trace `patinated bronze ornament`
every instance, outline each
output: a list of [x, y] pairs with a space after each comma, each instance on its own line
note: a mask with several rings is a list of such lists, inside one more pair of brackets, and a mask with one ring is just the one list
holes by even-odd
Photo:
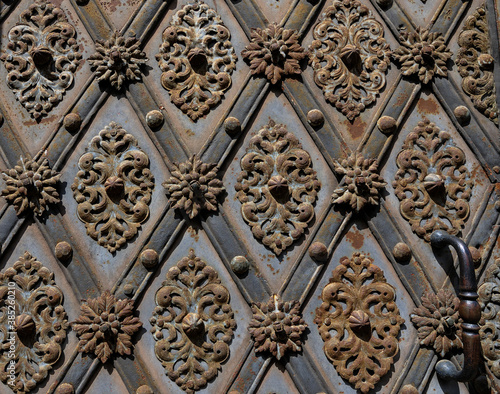
[[373, 17], [371, 11], [358, 0], [334, 0], [321, 16], [321, 20], [314, 28], [313, 34], [314, 40], [309, 48], [310, 56], [310, 62], [314, 70], [314, 79], [317, 85], [322, 88], [325, 99], [331, 103], [351, 121], [359, 115], [368, 106], [374, 103], [377, 97], [386, 84], [386, 75], [390, 62], [391, 51], [389, 45], [384, 38], [384, 32], [382, 24]]
[[321, 297], [323, 302], [316, 310], [315, 322], [318, 326], [321, 337], [325, 343], [324, 352], [342, 378], [346, 380], [357, 389], [365, 393], [374, 388], [376, 383], [389, 372], [399, 349], [397, 338], [404, 320], [400, 315], [395, 302], [395, 288], [387, 282], [381, 269], [373, 263], [373, 259], [362, 253], [356, 251], [350, 259], [346, 257], [342, 258], [338, 267], [334, 269], [328, 284], [324, 287]]
[[448, 132], [440, 130], [436, 125], [425, 118], [408, 135], [396, 160], [398, 168], [393, 185], [396, 195], [400, 201], [400, 213], [411, 225], [412, 230], [420, 237], [429, 242], [431, 234], [436, 230], [442, 229], [452, 235], [459, 234], [469, 214], [469, 201], [472, 193], [473, 181], [466, 165], [466, 157], [464, 151], [456, 146]]
[[136, 235], [141, 225], [148, 217], [152, 191], [154, 187], [154, 178], [149, 169], [149, 157], [138, 145], [138, 140], [115, 122], [112, 122], [91, 140], [85, 154], [81, 156], [78, 164], [79, 170], [71, 187], [75, 199], [78, 204], [77, 213], [80, 220], [85, 223], [87, 234], [97, 241], [99, 245], [106, 247], [112, 253], [121, 248], [125, 243]]
[[156, 306], [150, 322], [153, 327], [151, 331], [156, 341], [155, 354], [165, 369], [168, 377], [186, 392], [192, 393], [203, 388], [218, 375], [222, 363], [229, 358], [229, 347], [236, 324], [230, 302], [229, 290], [223, 285], [215, 269], [195, 255], [194, 249], [190, 249], [188, 256], [181, 260], [167, 272], [166, 279], [155, 295]]
[[[32, 391], [48, 377], [49, 372], [62, 355], [62, 345], [66, 336], [69, 325], [63, 303], [63, 294], [61, 290], [55, 283], [53, 274], [29, 253], [25, 252], [14, 265], [0, 273], [0, 313], [0, 380], [6, 384], [11, 379], [7, 368], [12, 359], [15, 363], [15, 377], [14, 384], [7, 386], [15, 392], [22, 393]], [[14, 316], [14, 321], [8, 318]]]
[[81, 59], [80, 49], [76, 39], [76, 30], [69, 22], [62, 9], [44, 0], [37, 0], [25, 11], [21, 13], [20, 20], [8, 33], [9, 40], [4, 52], [0, 57], [7, 70], [7, 84], [14, 93], [17, 99], [28, 111], [32, 117], [38, 120], [47, 115], [62, 99], [67, 89], [72, 85], [74, 76]]
[[81, 314], [77, 320], [71, 323], [73, 329], [79, 338], [78, 351], [84, 353], [93, 353], [104, 364], [115, 354], [126, 355], [130, 355], [132, 351], [133, 347], [131, 340], [133, 334], [139, 330], [142, 325], [138, 318], [133, 316], [134, 312], [134, 301], [129, 299], [118, 299], [107, 290], [98, 298], [86, 299], [81, 305]]
[[274, 254], [279, 255], [301, 237], [314, 215], [314, 205], [321, 184], [312, 168], [312, 160], [308, 152], [303, 149], [298, 139], [282, 124], [277, 124], [272, 120], [265, 126], [251, 139], [245, 155], [241, 158], [241, 167], [243, 171], [239, 174], [235, 188], [237, 192], [236, 196], [242, 204], [242, 217], [250, 226], [254, 237], [273, 250]]
[[237, 58], [230, 40], [230, 33], [217, 12], [201, 1], [186, 5], [173, 16], [169, 26], [163, 33], [163, 39], [159, 53], [156, 58], [162, 71], [161, 82], [163, 87], [170, 92], [171, 101], [194, 121], [206, 115], [220, 103], [224, 93], [231, 85], [231, 74], [235, 70]]

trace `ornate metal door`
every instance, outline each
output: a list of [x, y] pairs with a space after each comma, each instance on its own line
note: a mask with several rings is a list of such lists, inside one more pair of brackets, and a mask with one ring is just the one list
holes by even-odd
[[[3, 172], [3, 196], [0, 200], [0, 342], [1, 392], [66, 393], [355, 393], [496, 392], [500, 386], [499, 297], [500, 265], [498, 181], [500, 172], [498, 116], [499, 52], [499, 5], [493, 0], [208, 0], [204, 2], [139, 0], [3, 0], [1, 4], [0, 127], [0, 167]], [[462, 331], [467, 328], [458, 313], [457, 261], [448, 248], [432, 248], [430, 237], [437, 229], [462, 238], [469, 246], [480, 286], [482, 362], [479, 377], [467, 383], [440, 380], [434, 371], [438, 359], [450, 359], [463, 366]]]

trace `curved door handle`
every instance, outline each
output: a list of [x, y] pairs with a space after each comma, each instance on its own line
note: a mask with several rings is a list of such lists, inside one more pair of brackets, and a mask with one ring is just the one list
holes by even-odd
[[471, 254], [467, 246], [462, 240], [443, 231], [437, 230], [431, 236], [431, 245], [435, 247], [440, 248], [447, 246], [452, 246], [456, 251], [458, 256], [460, 267], [459, 297], [460, 301], [459, 308], [459, 316], [463, 319], [462, 328], [462, 337], [464, 357], [464, 365], [462, 370], [458, 370], [452, 362], [448, 360], [442, 360], [437, 363], [436, 367], [436, 371], [439, 377], [446, 380], [454, 380], [465, 382], [472, 380], [478, 373], [481, 356], [479, 329], [478, 323], [481, 316], [481, 309], [478, 302], [477, 285]]

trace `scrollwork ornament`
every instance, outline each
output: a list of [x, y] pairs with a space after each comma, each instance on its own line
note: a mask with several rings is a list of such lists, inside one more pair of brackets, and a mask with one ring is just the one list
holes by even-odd
[[79, 159], [79, 170], [71, 187], [75, 199], [78, 204], [77, 211], [78, 217], [85, 225], [89, 236], [113, 253], [136, 235], [141, 225], [149, 216], [149, 206], [154, 185], [154, 179], [149, 167], [149, 157], [138, 145], [138, 140], [115, 122], [111, 122], [95, 137], [91, 141], [85, 153]]
[[310, 62], [314, 70], [314, 79], [317, 85], [322, 88], [325, 99], [331, 103], [351, 121], [369, 106], [375, 102], [377, 97], [386, 84], [386, 75], [390, 62], [391, 51], [389, 45], [384, 38], [384, 30], [382, 24], [375, 19], [369, 9], [357, 0], [334, 0], [332, 5], [327, 8], [323, 14], [319, 23], [314, 27], [313, 34], [314, 40], [309, 48], [310, 56]]
[[229, 290], [223, 285], [215, 269], [195, 255], [194, 249], [190, 249], [188, 256], [183, 258], [167, 272], [166, 279], [155, 295], [156, 306], [150, 322], [153, 327], [151, 331], [156, 341], [155, 354], [165, 369], [167, 376], [186, 392], [192, 393], [205, 387], [209, 381], [215, 379], [222, 365], [229, 357], [229, 347], [236, 324], [230, 302]]
[[492, 373], [498, 378], [500, 378], [500, 285], [500, 258], [496, 258], [492, 265], [486, 270], [483, 282], [478, 290], [479, 298], [479, 302], [482, 310], [481, 319], [479, 323], [480, 327], [480, 335], [483, 355]]
[[314, 216], [314, 207], [321, 185], [312, 166], [312, 160], [310, 154], [303, 149], [298, 139], [282, 124], [277, 124], [272, 120], [265, 126], [251, 139], [245, 155], [241, 158], [241, 167], [243, 171], [239, 174], [235, 187], [238, 199], [242, 204], [241, 210], [243, 218], [250, 226], [254, 237], [273, 250], [274, 254], [279, 255], [302, 236]]
[[[29, 253], [25, 252], [13, 266], [0, 273], [0, 373], [0, 380], [10, 387], [14, 392], [21, 393], [32, 391], [47, 378], [48, 374], [62, 354], [62, 345], [66, 337], [69, 325], [63, 303], [63, 294], [60, 288], [56, 286], [53, 274]], [[15, 363], [15, 377], [14, 384], [10, 385], [10, 373], [7, 368], [12, 359]], [[14, 310], [15, 319], [13, 324], [9, 317]]]
[[61, 201], [57, 188], [61, 174], [51, 169], [46, 156], [46, 152], [40, 152], [32, 159], [26, 159], [20, 158], [18, 165], [11, 169], [2, 173], [3, 178], [6, 184], [6, 189], [2, 190], [2, 196], [4, 196], [8, 203], [13, 205], [17, 215], [21, 215], [28, 211], [32, 211], [36, 215], [40, 217], [47, 211], [49, 204], [57, 204]]
[[473, 181], [467, 168], [465, 152], [456, 146], [448, 132], [440, 130], [436, 125], [425, 118], [415, 128], [407, 137], [399, 154], [396, 159], [398, 169], [393, 185], [396, 195], [400, 201], [400, 213], [411, 225], [413, 231], [420, 237], [429, 242], [431, 234], [438, 229], [446, 231], [452, 235], [459, 234], [469, 215], [469, 203], [473, 186]]
[[159, 53], [156, 58], [162, 71], [161, 82], [163, 87], [170, 92], [171, 101], [194, 121], [206, 115], [221, 102], [224, 92], [231, 86], [231, 75], [236, 67], [237, 56], [230, 40], [230, 32], [216, 12], [200, 0], [199, 2], [186, 5], [173, 16], [169, 26], [163, 33], [163, 39]]
[[69, 22], [62, 9], [44, 0], [36, 0], [28, 9], [21, 13], [19, 22], [8, 32], [9, 41], [0, 57], [7, 70], [7, 85], [14, 93], [17, 99], [28, 111], [32, 117], [38, 120], [48, 115], [52, 108], [62, 100], [67, 89], [72, 85], [74, 76], [81, 59], [80, 50], [76, 40], [76, 30]]
[[485, 4], [477, 8], [475, 12], [466, 19], [462, 31], [459, 36], [458, 41], [460, 48], [457, 55], [456, 61], [460, 75], [462, 76], [462, 88], [467, 95], [471, 98], [475, 107], [494, 123], [498, 124], [498, 108], [496, 98], [497, 97], [493, 71], [494, 60], [491, 54], [490, 40], [488, 22], [486, 16], [486, 7]]
[[355, 252], [350, 259], [346, 257], [342, 258], [338, 267], [333, 270], [329, 283], [324, 287], [321, 297], [323, 302], [316, 310], [315, 322], [318, 326], [321, 337], [325, 343], [324, 348], [325, 354], [342, 378], [346, 380], [358, 390], [367, 393], [390, 369], [399, 350], [397, 338], [404, 320], [400, 315], [395, 300], [395, 288], [387, 282], [381, 269], [373, 264], [373, 260], [363, 253]]

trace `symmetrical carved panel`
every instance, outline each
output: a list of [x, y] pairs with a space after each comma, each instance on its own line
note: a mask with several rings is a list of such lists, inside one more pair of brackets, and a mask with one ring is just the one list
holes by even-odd
[[212, 163], [208, 164], [203, 162], [194, 155], [184, 163], [175, 164], [170, 178], [162, 184], [165, 188], [169, 197], [169, 201], [173, 209], [178, 209], [184, 212], [192, 219], [197, 216], [203, 210], [216, 212], [218, 205], [217, 197], [224, 191], [223, 182], [216, 178], [218, 170], [217, 164]]
[[395, 303], [395, 288], [388, 284], [381, 269], [373, 264], [373, 260], [363, 253], [355, 252], [350, 259], [345, 257], [340, 261], [341, 265], [334, 269], [330, 280], [322, 292], [322, 305], [316, 309], [315, 322], [325, 343], [324, 348], [325, 353], [340, 375], [357, 389], [365, 393], [372, 389], [382, 376], [388, 373], [399, 350], [397, 337], [404, 322]]
[[162, 86], [170, 93], [172, 102], [194, 121], [205, 115], [220, 102], [223, 94], [231, 86], [231, 75], [236, 66], [237, 57], [230, 40], [230, 32], [224, 25], [219, 15], [202, 1], [186, 5], [173, 16], [169, 26], [163, 33], [163, 42], [160, 48], [160, 52], [156, 57], [163, 72], [161, 79]]
[[42, 216], [48, 209], [48, 204], [56, 204], [60, 202], [60, 197], [57, 188], [61, 175], [50, 168], [48, 161], [44, 153], [40, 152], [32, 159], [24, 159], [21, 157], [19, 163], [14, 168], [2, 173], [3, 178], [6, 184], [6, 189], [2, 190], [2, 194], [9, 204], [13, 204], [18, 216], [30, 210], [38, 216]]
[[498, 108], [496, 100], [496, 91], [493, 70], [494, 60], [491, 54], [489, 31], [485, 4], [477, 8], [475, 12], [466, 19], [462, 31], [459, 36], [458, 41], [460, 48], [457, 55], [456, 61], [459, 72], [463, 79], [462, 83], [462, 87], [464, 91], [472, 100], [475, 107], [487, 117], [494, 122], [498, 124]]
[[333, 204], [347, 204], [358, 213], [365, 205], [378, 205], [380, 192], [387, 184], [378, 173], [378, 163], [376, 159], [366, 159], [358, 152], [353, 152], [348, 158], [334, 164], [336, 173], [344, 176], [343, 180], [344, 184], [333, 192], [332, 199]]
[[277, 295], [272, 295], [268, 302], [252, 304], [253, 317], [250, 323], [249, 331], [254, 341], [255, 352], [269, 352], [279, 360], [288, 352], [297, 352], [301, 351], [301, 336], [307, 325], [300, 315], [300, 303], [296, 301], [283, 302]]
[[78, 351], [84, 353], [92, 353], [104, 364], [113, 354], [130, 355], [133, 348], [131, 340], [133, 334], [139, 330], [142, 325], [138, 318], [133, 316], [134, 312], [134, 301], [129, 299], [118, 299], [107, 290], [102, 295], [97, 298], [84, 300], [81, 306], [81, 314], [76, 321], [71, 324], [79, 339]]
[[411, 319], [414, 324], [418, 329], [418, 336], [421, 345], [433, 347], [437, 354], [443, 357], [454, 348], [462, 349], [462, 329], [458, 309], [460, 301], [449, 289], [440, 289], [437, 294], [426, 292], [422, 297], [422, 306], [414, 309]]
[[80, 168], [71, 187], [78, 206], [77, 213], [80, 220], [85, 223], [87, 234], [111, 252], [114, 252], [135, 236], [140, 226], [148, 217], [152, 191], [154, 187], [154, 179], [149, 169], [149, 156], [140, 149], [136, 138], [130, 134], [115, 122], [112, 122], [93, 138], [85, 154], [81, 156], [78, 164]]
[[433, 123], [425, 119], [418, 123], [417, 127], [407, 137], [401, 151], [398, 155], [396, 161], [398, 168], [393, 186], [400, 201], [400, 211], [402, 215], [411, 225], [413, 231], [420, 237], [429, 242], [432, 232], [439, 229], [444, 230], [453, 235], [459, 234], [469, 214], [469, 205], [473, 184], [470, 174], [465, 165], [466, 161], [465, 153], [454, 144], [448, 132], [442, 131]]
[[[47, 378], [49, 372], [62, 354], [61, 345], [66, 337], [68, 326], [66, 313], [63, 306], [63, 293], [55, 284], [54, 275], [29, 253], [25, 252], [14, 265], [0, 274], [0, 379], [16, 392], [22, 393], [34, 390], [37, 385]], [[7, 368], [12, 359], [15, 363], [15, 381], [11, 381]]]
[[20, 20], [9, 32], [9, 41], [4, 52], [0, 57], [8, 71], [7, 84], [21, 103], [36, 120], [47, 115], [54, 106], [61, 101], [65, 92], [72, 85], [74, 73], [78, 67], [81, 56], [77, 42], [75, 29], [68, 21], [62, 9], [44, 0], [38, 0], [20, 15]]
[[271, 120], [268, 125], [264, 126], [250, 141], [247, 151], [241, 160], [242, 171], [238, 177], [236, 186], [237, 197], [242, 204], [242, 215], [244, 219], [251, 227], [254, 237], [273, 250], [275, 254], [279, 255], [295, 241], [301, 237], [314, 215], [314, 204], [321, 185], [313, 169], [310, 154], [305, 151], [297, 138], [282, 124], [276, 124]]
[[142, 78], [141, 65], [145, 64], [147, 60], [145, 53], [140, 50], [140, 42], [133, 36], [123, 37], [119, 32], [115, 31], [110, 39], [106, 40], [98, 40], [96, 43], [96, 53], [89, 57], [89, 63], [96, 73], [98, 81], [108, 81], [114, 89], [121, 90], [125, 81], [140, 81]]
[[266, 29], [257, 28], [252, 30], [251, 36], [252, 42], [242, 51], [241, 55], [250, 62], [251, 73], [254, 75], [264, 74], [269, 81], [273, 84], [278, 83], [284, 75], [292, 75], [301, 73], [299, 61], [306, 57], [307, 55], [303, 47], [298, 43], [299, 37], [297, 31], [283, 28], [274, 23], [269, 25]]
[[236, 324], [230, 302], [230, 296], [227, 288], [223, 286], [216, 270], [195, 255], [194, 249], [190, 249], [189, 254], [168, 271], [162, 286], [156, 293], [155, 300], [157, 305], [150, 321], [153, 327], [151, 331], [156, 341], [155, 353], [165, 369], [169, 378], [187, 392], [191, 393], [201, 389], [217, 376], [222, 363], [229, 357], [229, 347]]
[[500, 258], [497, 258], [485, 273], [484, 280], [478, 290], [479, 300], [482, 310], [482, 314], [480, 322], [480, 335], [483, 355], [492, 373], [498, 378], [500, 378], [500, 286]]
[[391, 51], [389, 45], [384, 38], [383, 26], [372, 15], [371, 11], [358, 0], [334, 0], [332, 5], [325, 10], [320, 21], [315, 27], [313, 33], [314, 40], [309, 48], [310, 54], [310, 61], [314, 70], [314, 78], [317, 85], [322, 88], [325, 98], [346, 116], [349, 120], [353, 120], [369, 105], [375, 102], [376, 98], [385, 85], [387, 68], [390, 64]]

